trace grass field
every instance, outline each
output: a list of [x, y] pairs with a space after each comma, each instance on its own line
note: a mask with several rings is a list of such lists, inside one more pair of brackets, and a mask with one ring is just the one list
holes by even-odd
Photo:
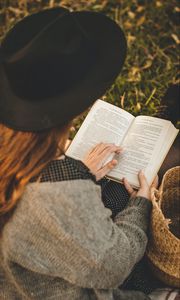
[[[2, 39], [6, 31], [16, 23], [20, 19], [26, 15], [48, 7], [52, 7], [61, 5], [76, 10], [88, 9], [94, 11], [100, 11], [108, 15], [115, 20], [123, 29], [126, 35], [128, 43], [128, 55], [123, 70], [112, 87], [104, 97], [107, 101], [115, 104], [127, 110], [135, 115], [140, 114], [154, 115], [161, 104], [161, 100], [167, 88], [170, 84], [179, 83], [179, 56], [178, 58], [180, 41], [178, 35], [179, 28], [178, 28], [180, 9], [178, 6], [178, 1], [172, 0], [146, 0], [91, 0], [87, 1], [83, 0], [66, 0], [62, 1], [58, 0], [0, 0], [0, 35]], [[75, 132], [79, 128], [84, 116], [75, 121]]]

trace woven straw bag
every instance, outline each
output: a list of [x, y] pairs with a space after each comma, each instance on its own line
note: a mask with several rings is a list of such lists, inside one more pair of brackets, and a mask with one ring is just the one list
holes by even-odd
[[153, 204], [150, 226], [150, 233], [149, 240], [146, 253], [150, 266], [155, 276], [163, 282], [168, 285], [176, 287], [180, 287], [180, 166], [171, 169], [167, 171], [163, 177], [162, 183], [158, 192], [155, 188], [152, 192], [152, 206]]

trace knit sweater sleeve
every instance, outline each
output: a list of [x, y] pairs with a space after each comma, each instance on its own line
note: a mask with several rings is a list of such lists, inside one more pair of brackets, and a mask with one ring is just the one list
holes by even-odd
[[59, 182], [51, 183], [29, 184], [12, 218], [7, 224], [4, 229], [3, 236], [3, 248], [4, 256], [11, 261], [20, 265], [29, 270], [43, 274], [61, 278], [81, 287], [100, 289], [116, 288], [124, 281], [131, 271], [135, 264], [143, 256], [147, 242], [146, 233], [150, 204], [146, 199], [138, 197], [134, 199], [128, 204], [127, 208], [117, 215], [114, 223], [111, 218], [111, 211], [103, 206], [101, 199], [101, 189], [89, 180], [74, 180], [72, 181]]

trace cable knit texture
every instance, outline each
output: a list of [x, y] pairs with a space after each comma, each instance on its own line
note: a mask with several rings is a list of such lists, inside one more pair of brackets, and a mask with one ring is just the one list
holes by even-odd
[[0, 300], [16, 300], [29, 299], [42, 300], [50, 299], [59, 300], [113, 299], [150, 299], [140, 292], [120, 291], [118, 287], [122, 284], [132, 270], [135, 264], [140, 260], [144, 253], [147, 241], [146, 233], [151, 205], [147, 199], [140, 197], [132, 199], [124, 210], [117, 215], [113, 222], [110, 209], [104, 207], [101, 198], [101, 188], [89, 180], [80, 179], [58, 182], [29, 183], [11, 219], [4, 227], [0, 243]]

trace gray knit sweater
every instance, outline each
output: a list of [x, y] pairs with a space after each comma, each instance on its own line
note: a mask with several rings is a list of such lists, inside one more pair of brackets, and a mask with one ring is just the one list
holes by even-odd
[[118, 288], [124, 281], [130, 273], [136, 262], [140, 260], [144, 253], [147, 241], [146, 232], [151, 203], [146, 199], [141, 197], [131, 199], [126, 209], [117, 215], [113, 223], [111, 216], [111, 211], [103, 206], [100, 188], [89, 180], [74, 180], [50, 183], [29, 183], [12, 217], [4, 227], [2, 237], [0, 241], [0, 300], [16, 300], [29, 299], [44, 300], [48, 299], [59, 300], [93, 300], [97, 299], [106, 300], [121, 299], [125, 300], [132, 299], [150, 299], [139, 292], [122, 291]]

